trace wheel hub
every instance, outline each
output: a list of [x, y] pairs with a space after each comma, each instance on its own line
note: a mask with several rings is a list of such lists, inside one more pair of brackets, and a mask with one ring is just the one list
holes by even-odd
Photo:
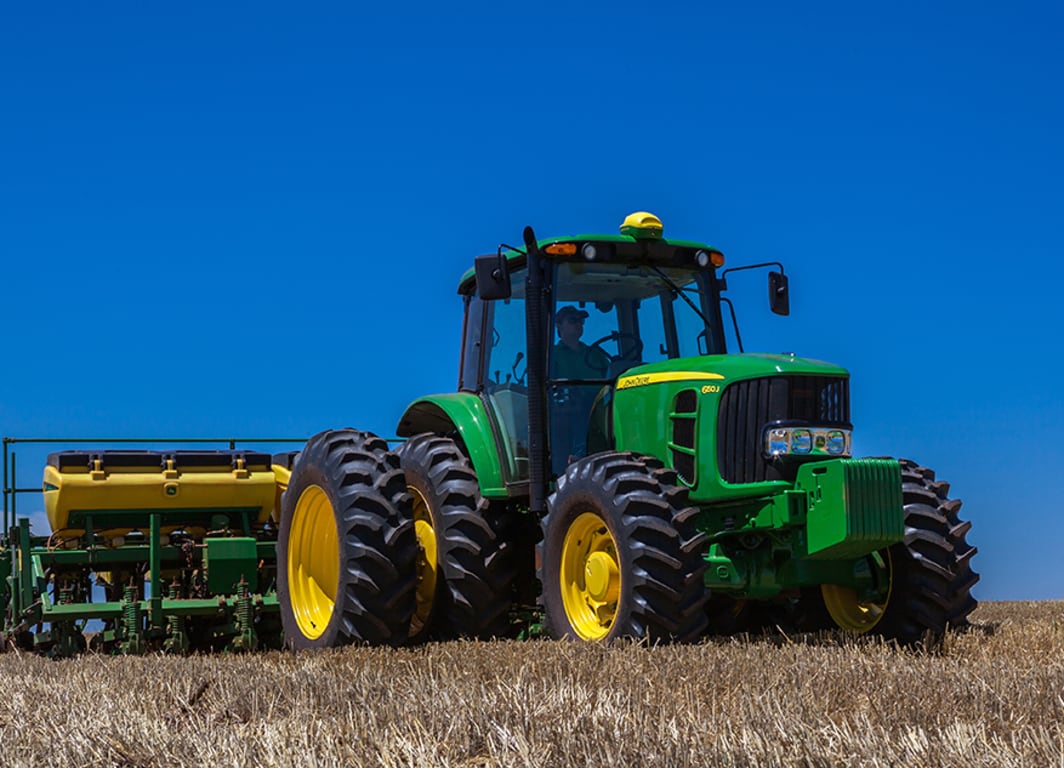
[[620, 583], [620, 575], [616, 561], [606, 552], [598, 551], [590, 554], [585, 564], [585, 582], [589, 596], [594, 600], [600, 602], [614, 602], [618, 598]]
[[569, 624], [578, 636], [586, 640], [597, 640], [605, 638], [613, 627], [616, 618], [622, 585], [617, 545], [604, 520], [595, 512], [586, 512], [577, 516], [566, 532], [562, 550], [559, 578], [562, 601]]

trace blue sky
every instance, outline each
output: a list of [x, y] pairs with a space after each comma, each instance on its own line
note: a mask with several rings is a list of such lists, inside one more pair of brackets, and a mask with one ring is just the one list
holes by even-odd
[[[527, 223], [542, 236], [614, 230], [631, 210], [655, 211], [671, 236], [713, 242], [733, 265], [779, 259], [791, 277], [792, 316], [768, 314], [761, 275], [731, 280], [747, 350], [788, 351], [840, 363], [851, 369], [856, 452], [909, 456], [936, 468], [965, 502], [983, 599], [1064, 598], [1064, 488], [1059, 325], [1064, 163], [1064, 7], [1059, 3], [618, 4], [404, 5], [387, 12], [337, 4], [298, 10], [287, 4], [29, 4], [0, 11], [0, 303], [6, 323], [0, 346], [0, 433], [11, 436], [301, 436], [347, 424], [391, 435], [404, 406], [419, 395], [455, 388], [460, 324], [456, 281], [475, 255], [516, 240]], [[20, 476], [36, 485], [40, 456], [29, 445], [19, 449]]]

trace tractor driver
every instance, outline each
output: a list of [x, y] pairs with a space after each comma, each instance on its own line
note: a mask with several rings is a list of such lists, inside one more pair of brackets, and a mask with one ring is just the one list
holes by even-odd
[[[567, 464], [586, 454], [589, 421], [595, 397], [602, 387], [598, 384], [567, 384], [560, 382], [552, 387], [551, 423], [552, 449], [552, 469], [555, 474], [561, 474]], [[552, 350], [551, 365], [551, 377], [555, 379], [569, 379], [578, 380], [607, 378], [611, 359], [601, 348], [588, 346], [580, 340], [588, 313], [574, 306], [563, 306], [556, 313], [555, 322], [559, 340]]]
[[555, 322], [559, 340], [553, 350], [552, 371], [555, 378], [581, 379], [600, 379], [606, 377], [610, 364], [610, 358], [601, 348], [592, 348], [580, 341], [584, 328], [584, 322], [589, 313], [570, 305], [561, 307], [556, 314]]

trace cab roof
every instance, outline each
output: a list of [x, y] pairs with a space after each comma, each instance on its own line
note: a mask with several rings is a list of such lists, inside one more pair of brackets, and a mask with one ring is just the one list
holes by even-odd
[[[719, 249], [701, 242], [661, 238], [653, 239], [639, 238], [628, 235], [581, 234], [537, 240], [538, 247], [542, 251], [551, 245], [572, 243], [576, 248], [576, 256], [556, 256], [544, 254], [546, 258], [552, 261], [573, 261], [582, 260], [579, 254], [582, 247], [587, 244], [612, 244], [618, 247], [617, 250], [630, 251], [642, 250], [646, 252], [673, 253], [679, 250], [706, 251], [720, 253]], [[504, 249], [500, 252], [506, 258], [510, 269], [515, 270], [523, 267], [526, 260], [525, 252], [512, 249]], [[463, 295], [474, 292], [475, 284], [475, 270], [471, 266], [461, 277], [458, 287], [458, 293]], [[660, 259], [647, 259], [648, 263]]]

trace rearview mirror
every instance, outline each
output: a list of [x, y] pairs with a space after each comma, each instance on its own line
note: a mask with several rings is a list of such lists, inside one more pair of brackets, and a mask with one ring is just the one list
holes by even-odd
[[477, 293], [482, 300], [508, 299], [512, 294], [510, 275], [505, 257], [500, 254], [481, 255], [475, 258], [475, 273]]
[[779, 315], [785, 316], [789, 315], [789, 303], [788, 280], [787, 276], [781, 272], [769, 272], [768, 278], [770, 306], [772, 312]]

